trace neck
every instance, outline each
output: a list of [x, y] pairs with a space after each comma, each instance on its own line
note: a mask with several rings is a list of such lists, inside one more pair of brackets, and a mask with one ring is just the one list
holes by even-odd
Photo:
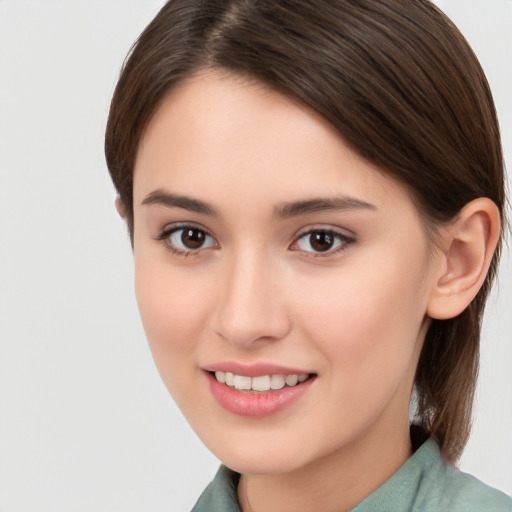
[[244, 475], [241, 479], [238, 493], [243, 512], [305, 512], [313, 510], [324, 512], [334, 512], [347, 511], [354, 507], [381, 485], [405, 463], [412, 453], [407, 420], [401, 429], [397, 429], [395, 421], [394, 429], [384, 430], [380, 429], [374, 432], [366, 432], [364, 438], [356, 440], [348, 447], [344, 447], [304, 467], [287, 473], [267, 475]]

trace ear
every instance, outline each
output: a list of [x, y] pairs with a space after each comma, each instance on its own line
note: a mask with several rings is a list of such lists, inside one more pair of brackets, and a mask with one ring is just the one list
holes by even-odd
[[479, 198], [467, 204], [459, 213], [452, 224], [442, 234], [442, 264], [428, 304], [427, 313], [433, 319], [448, 319], [457, 316], [467, 307], [477, 294], [485, 279], [495, 250], [498, 242], [501, 228], [500, 214], [498, 208], [494, 202], [487, 198]]
[[126, 211], [124, 205], [121, 200], [119, 196], [117, 196], [115, 201], [115, 205], [117, 212], [122, 219], [126, 219]]

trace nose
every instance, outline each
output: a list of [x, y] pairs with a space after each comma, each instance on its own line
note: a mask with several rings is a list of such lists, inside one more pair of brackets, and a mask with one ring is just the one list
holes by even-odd
[[232, 345], [242, 348], [249, 348], [258, 347], [263, 343], [273, 342], [285, 337], [292, 327], [286, 308], [277, 269], [273, 268], [269, 262], [254, 251], [246, 251], [230, 261], [226, 261], [220, 288], [214, 323], [214, 329], [216, 334]]

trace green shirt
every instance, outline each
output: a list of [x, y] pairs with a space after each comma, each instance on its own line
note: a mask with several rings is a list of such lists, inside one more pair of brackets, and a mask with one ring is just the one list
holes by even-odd
[[[435, 441], [428, 440], [422, 444], [405, 464], [386, 482], [354, 508], [350, 512], [512, 512], [512, 499], [501, 492], [487, 486], [472, 476], [460, 471], [443, 458]], [[224, 466], [221, 466], [214, 480], [205, 490], [191, 512], [241, 512], [237, 497], [237, 487], [240, 475]]]

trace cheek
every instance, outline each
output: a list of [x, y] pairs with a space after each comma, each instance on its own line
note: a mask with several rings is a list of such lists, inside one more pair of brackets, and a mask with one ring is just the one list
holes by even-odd
[[382, 386], [389, 384], [390, 389], [399, 382], [411, 363], [426, 309], [425, 293], [422, 289], [421, 268], [416, 264], [410, 264], [406, 261], [398, 262], [393, 257], [387, 262], [381, 258], [379, 265], [361, 265], [358, 271], [342, 271], [337, 275], [327, 275], [324, 283], [317, 281], [314, 288], [303, 283], [311, 292], [296, 305], [301, 311], [295, 315], [303, 319], [302, 326], [307, 338], [316, 340], [316, 345], [328, 363], [327, 370], [335, 375], [336, 385], [358, 391], [363, 396], [371, 390], [375, 393], [385, 392]]
[[170, 272], [169, 268], [156, 263], [140, 262], [136, 259], [135, 270], [135, 283], [137, 300], [146, 335], [156, 364], [163, 379], [170, 391], [174, 393], [174, 383], [186, 377], [184, 369], [196, 366], [194, 355], [203, 330], [205, 325], [207, 299], [204, 286], [193, 286], [190, 279], [186, 279], [177, 272]]

